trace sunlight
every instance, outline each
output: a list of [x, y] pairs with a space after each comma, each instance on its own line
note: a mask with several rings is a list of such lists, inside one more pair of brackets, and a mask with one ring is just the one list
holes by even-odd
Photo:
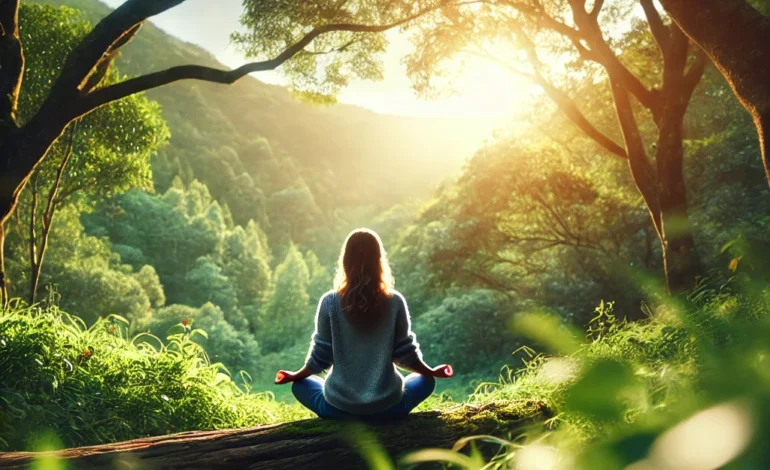
[[432, 117], [469, 117], [498, 119], [514, 117], [525, 110], [533, 94], [539, 92], [539, 87], [490, 60], [468, 56], [455, 59], [445, 66], [449, 76], [434, 79], [440, 96], [432, 99], [418, 97], [406, 72], [406, 67], [401, 60], [414, 49], [406, 34], [395, 31], [386, 33], [390, 44], [384, 58], [384, 79], [380, 81], [354, 81], [340, 94], [339, 101], [368, 108], [380, 113]]
[[751, 414], [745, 403], [738, 401], [721, 404], [700, 412], [675, 426], [664, 434], [653, 444], [649, 458], [630, 466], [628, 470], [658, 469], [665, 470], [708, 470], [722, 467], [740, 454], [750, 442], [753, 432], [753, 422]]
[[565, 357], [556, 357], [545, 360], [542, 366], [538, 373], [538, 377], [545, 382], [550, 384], [557, 385], [567, 382], [575, 378], [577, 374], [578, 366], [573, 360]]
[[770, 375], [770, 201], [765, 103], [770, 103], [770, 48], [759, 43], [770, 20], [770, 3], [750, 21], [731, 17], [718, 0], [428, 0], [391, 2], [378, 0], [9, 0], [0, 11], [5, 47], [0, 66], [5, 91], [0, 109], [0, 403], [0, 466], [44, 470], [88, 467], [94, 455], [121, 468], [173, 467], [183, 446], [189, 470], [207, 470], [224, 462], [231, 468], [360, 468], [392, 470], [430, 463], [470, 470], [693, 470], [769, 468]]
[[560, 460], [558, 452], [555, 448], [548, 446], [535, 444], [526, 446], [517, 451], [514, 461], [514, 468], [518, 470], [556, 470], [563, 467], [559, 466]]

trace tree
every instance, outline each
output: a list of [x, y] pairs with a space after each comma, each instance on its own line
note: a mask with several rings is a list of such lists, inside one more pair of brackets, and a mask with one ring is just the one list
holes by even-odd
[[170, 305], [157, 311], [148, 326], [150, 331], [155, 335], [164, 339], [171, 333], [180, 332], [171, 329], [187, 320], [190, 328], [201, 329], [206, 332], [206, 337], [195, 335], [191, 338], [205, 348], [207, 354], [212, 362], [220, 362], [226, 366], [234, 379], [242, 369], [253, 375], [261, 357], [259, 345], [251, 333], [247, 331], [241, 331], [226, 321], [223, 311], [217, 306], [210, 303], [205, 303], [199, 308], [182, 305]]
[[309, 277], [308, 292], [311, 303], [317, 301], [325, 293], [332, 289], [333, 285], [333, 277], [327, 268], [322, 265], [316, 254], [312, 251], [307, 251], [304, 255], [304, 259], [308, 269]]
[[222, 257], [223, 273], [232, 280], [241, 306], [244, 310], [257, 311], [261, 306], [270, 290], [272, 278], [269, 249], [266, 236], [257, 224], [252, 221], [245, 228], [237, 226], [225, 235], [223, 252]]
[[[154, 265], [167, 294], [169, 303], [184, 303], [190, 300], [190, 290], [186, 276], [195, 266], [199, 258], [219, 259], [224, 232], [222, 227], [224, 215], [214, 205], [204, 185], [196, 184], [185, 190], [173, 187], [164, 194], [159, 196], [136, 190], [131, 190], [104, 201], [98, 205], [93, 213], [83, 215], [84, 224], [88, 233], [95, 236], [105, 236], [109, 238], [113, 250], [120, 255], [123, 262], [132, 265], [136, 271], [146, 264]], [[206, 299], [198, 299], [196, 307]]]
[[[113, 252], [106, 241], [86, 234], [80, 222], [80, 214], [76, 205], [70, 204], [62, 208], [50, 235], [50, 252], [46, 262], [48, 266], [41, 276], [41, 286], [46, 287], [46, 294], [40, 301], [57, 303], [64, 311], [78, 316], [88, 323], [92, 323], [99, 317], [115, 314], [124, 316], [140, 327], [150, 319], [153, 309], [163, 304], [165, 296], [162, 286], [153, 268], [147, 265], [138, 265], [136, 270], [122, 262], [120, 256]], [[8, 270], [20, 283], [11, 285], [11, 294], [18, 295], [17, 289], [25, 291], [28, 285], [30, 272], [23, 257], [29, 247], [23, 238], [24, 232], [13, 228], [8, 239], [9, 262]]]
[[[29, 303], [34, 303], [51, 230], [57, 210], [80, 194], [87, 193], [92, 200], [109, 196], [133, 187], [148, 187], [150, 179], [149, 161], [151, 154], [168, 138], [168, 131], [161, 117], [159, 107], [139, 94], [103, 107], [73, 124], [49, 150], [48, 157], [35, 171], [30, 178], [30, 183], [22, 196], [24, 203], [16, 208], [24, 213], [28, 234], [30, 269]], [[22, 123], [31, 118], [32, 112], [42, 103], [49, 91], [50, 85], [60, 72], [67, 52], [88, 33], [89, 27], [75, 10], [30, 4], [24, 4], [20, 10], [20, 32], [28, 37], [25, 55], [27, 65], [24, 75], [25, 86], [19, 98], [19, 118]], [[118, 72], [111, 66], [104, 79], [105, 84], [116, 83], [119, 78]]]
[[[417, 49], [408, 62], [408, 69], [420, 91], [431, 90], [432, 77], [445, 71], [441, 67], [447, 59], [466, 53], [493, 60], [537, 84], [574, 124], [607, 151], [627, 161], [636, 185], [647, 206], [662, 248], [666, 280], [671, 291], [679, 292], [693, 286], [701, 267], [687, 213], [687, 197], [683, 173], [683, 120], [692, 95], [704, 71], [706, 57], [699, 49], [690, 47], [688, 37], [674, 24], [666, 25], [651, 0], [641, 1], [650, 35], [659, 50], [658, 57], [646, 61], [639, 71], [626, 64], [629, 51], [634, 49], [632, 41], [641, 26], [632, 21], [631, 8], [634, 2], [624, 1], [605, 7], [603, 1], [597, 1], [589, 11], [584, 0], [569, 0], [565, 2], [502, 0], [470, 6], [446, 5], [440, 15], [427, 16], [415, 40]], [[578, 72], [590, 83], [603, 83], [609, 87], [614, 102], [616, 119], [624, 142], [622, 146], [593, 122], [556, 80], [547, 64], [564, 64], [565, 58], [577, 65]], [[656, 131], [655, 164], [650, 162], [642, 131], [631, 96], [648, 112]], [[625, 22], [635, 27], [618, 39], [614, 37]], [[515, 51], [514, 59], [508, 60], [499, 50]], [[596, 71], [602, 72], [606, 78], [602, 81]], [[569, 75], [558, 80], [569, 83]]]
[[[640, 300], [638, 291], [625, 275], [627, 269], [646, 271], [660, 268], [653, 227], [638, 194], [619, 160], [595, 158], [596, 151], [588, 140], [575, 132], [577, 138], [569, 143], [572, 153], [525, 128], [522, 132], [482, 149], [468, 163], [457, 181], [443, 190], [422, 212], [393, 252], [394, 269], [409, 276], [405, 294], [420, 297], [428, 293], [440, 298], [454, 295], [453, 288], [495, 290], [523, 308], [545, 304], [577, 322], [588, 321], [582, 314], [591, 310], [601, 298], [613, 298], [633, 312]], [[570, 131], [569, 124], [549, 121], [556, 132]], [[399, 273], [397, 279], [401, 286], [404, 280]]]
[[430, 360], [451, 363], [459, 373], [472, 371], [477, 374], [483, 372], [499, 373], [501, 362], [506, 360], [517, 347], [510, 325], [512, 314], [510, 304], [504, 296], [497, 291], [476, 289], [459, 297], [449, 297], [444, 299], [441, 304], [425, 312], [415, 321], [414, 328], [424, 356]]
[[661, 0], [661, 4], [676, 23], [686, 34], [704, 50], [729, 83], [736, 96], [753, 118], [758, 134], [767, 179], [770, 181], [770, 81], [770, 17], [756, 9], [748, 0]]
[[307, 233], [313, 231], [312, 227], [320, 225], [323, 215], [315, 200], [313, 194], [304, 183], [298, 187], [287, 188], [271, 195], [268, 201], [268, 216], [271, 226], [271, 240], [277, 240], [289, 242], [296, 241], [303, 241]]
[[149, 265], [145, 265], [137, 273], [133, 274], [134, 279], [136, 279], [143, 288], [150, 302], [152, 308], [157, 309], [163, 307], [166, 302], [165, 292], [155, 269]]
[[310, 298], [307, 291], [309, 280], [308, 268], [300, 252], [295, 245], [291, 244], [282, 263], [277, 267], [274, 273], [274, 289], [253, 327], [255, 335], [265, 353], [276, 352], [305, 337], [302, 333], [306, 331], [309, 335], [313, 327], [313, 312], [310, 306]]
[[238, 296], [231, 279], [222, 274], [222, 269], [208, 257], [200, 257], [196, 262], [185, 278], [185, 304], [197, 306], [210, 302], [221, 308], [225, 315], [225, 319], [232, 325], [238, 329], [244, 329], [248, 327], [246, 319], [238, 308]]
[[[103, 106], [135, 94], [181, 80], [192, 79], [224, 84], [230, 84], [251, 73], [274, 69], [286, 63], [285, 72], [293, 78], [296, 90], [307, 95], [331, 95], [345, 85], [351, 77], [374, 78], [381, 76], [381, 66], [375, 55], [387, 45], [383, 36], [374, 34], [402, 25], [437, 7], [430, 4], [421, 9], [413, 3], [368, 1], [351, 4], [331, 0], [322, 2], [297, 2], [245, 0], [242, 20], [247, 32], [233, 36], [249, 57], [270, 57], [229, 71], [194, 65], [178, 66], [111, 84], [104, 83], [105, 76], [120, 49], [133, 39], [147, 19], [180, 5], [186, 0], [128, 0], [98, 23], [70, 52], [46, 99], [27, 122], [19, 120], [19, 99], [25, 67], [22, 36], [19, 31], [19, 0], [3, 0], [0, 4], [0, 134], [0, 172], [4, 179], [0, 192], [0, 253], [5, 239], [3, 227], [13, 212], [34, 170], [44, 161], [51, 147], [72, 122]], [[0, 257], [0, 289], [6, 301], [4, 258]]]

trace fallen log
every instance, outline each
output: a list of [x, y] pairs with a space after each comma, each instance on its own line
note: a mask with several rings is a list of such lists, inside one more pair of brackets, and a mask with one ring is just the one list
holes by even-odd
[[[57, 460], [71, 469], [98, 470], [257, 469], [366, 469], [367, 465], [363, 455], [367, 436], [371, 436], [394, 460], [408, 452], [429, 447], [450, 448], [461, 437], [478, 434], [490, 434], [509, 439], [524, 428], [551, 416], [544, 403], [499, 401], [480, 405], [461, 404], [445, 410], [412, 413], [407, 419], [388, 422], [352, 424], [313, 419], [234, 430], [198, 431], [44, 453], [24, 452], [0, 453], [0, 469], [27, 469], [37, 460]], [[497, 448], [481, 448], [482, 453], [493, 455]]]

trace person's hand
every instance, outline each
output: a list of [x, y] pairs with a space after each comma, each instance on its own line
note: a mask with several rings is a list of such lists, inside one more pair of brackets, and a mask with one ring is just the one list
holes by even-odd
[[432, 368], [433, 376], [437, 378], [448, 378], [452, 377], [454, 373], [451, 365], [443, 364]]
[[276, 375], [275, 380], [275, 384], [284, 384], [292, 382], [296, 379], [296, 373], [291, 371], [279, 370]]

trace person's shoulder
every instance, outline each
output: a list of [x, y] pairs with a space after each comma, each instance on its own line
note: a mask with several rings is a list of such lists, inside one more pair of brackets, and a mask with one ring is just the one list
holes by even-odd
[[398, 291], [394, 289], [391, 289], [389, 292], [392, 298], [398, 298], [403, 300], [404, 298], [403, 294]]
[[337, 291], [333, 289], [329, 291], [328, 291], [322, 295], [320, 301], [320, 305], [333, 305], [333, 302], [337, 301], [339, 295]]
[[390, 295], [391, 301], [398, 305], [400, 304], [406, 306], [406, 300], [404, 296], [399, 291], [395, 290], [390, 290]]
[[338, 293], [336, 289], [332, 289], [322, 294], [322, 299], [334, 297], [338, 295]]

